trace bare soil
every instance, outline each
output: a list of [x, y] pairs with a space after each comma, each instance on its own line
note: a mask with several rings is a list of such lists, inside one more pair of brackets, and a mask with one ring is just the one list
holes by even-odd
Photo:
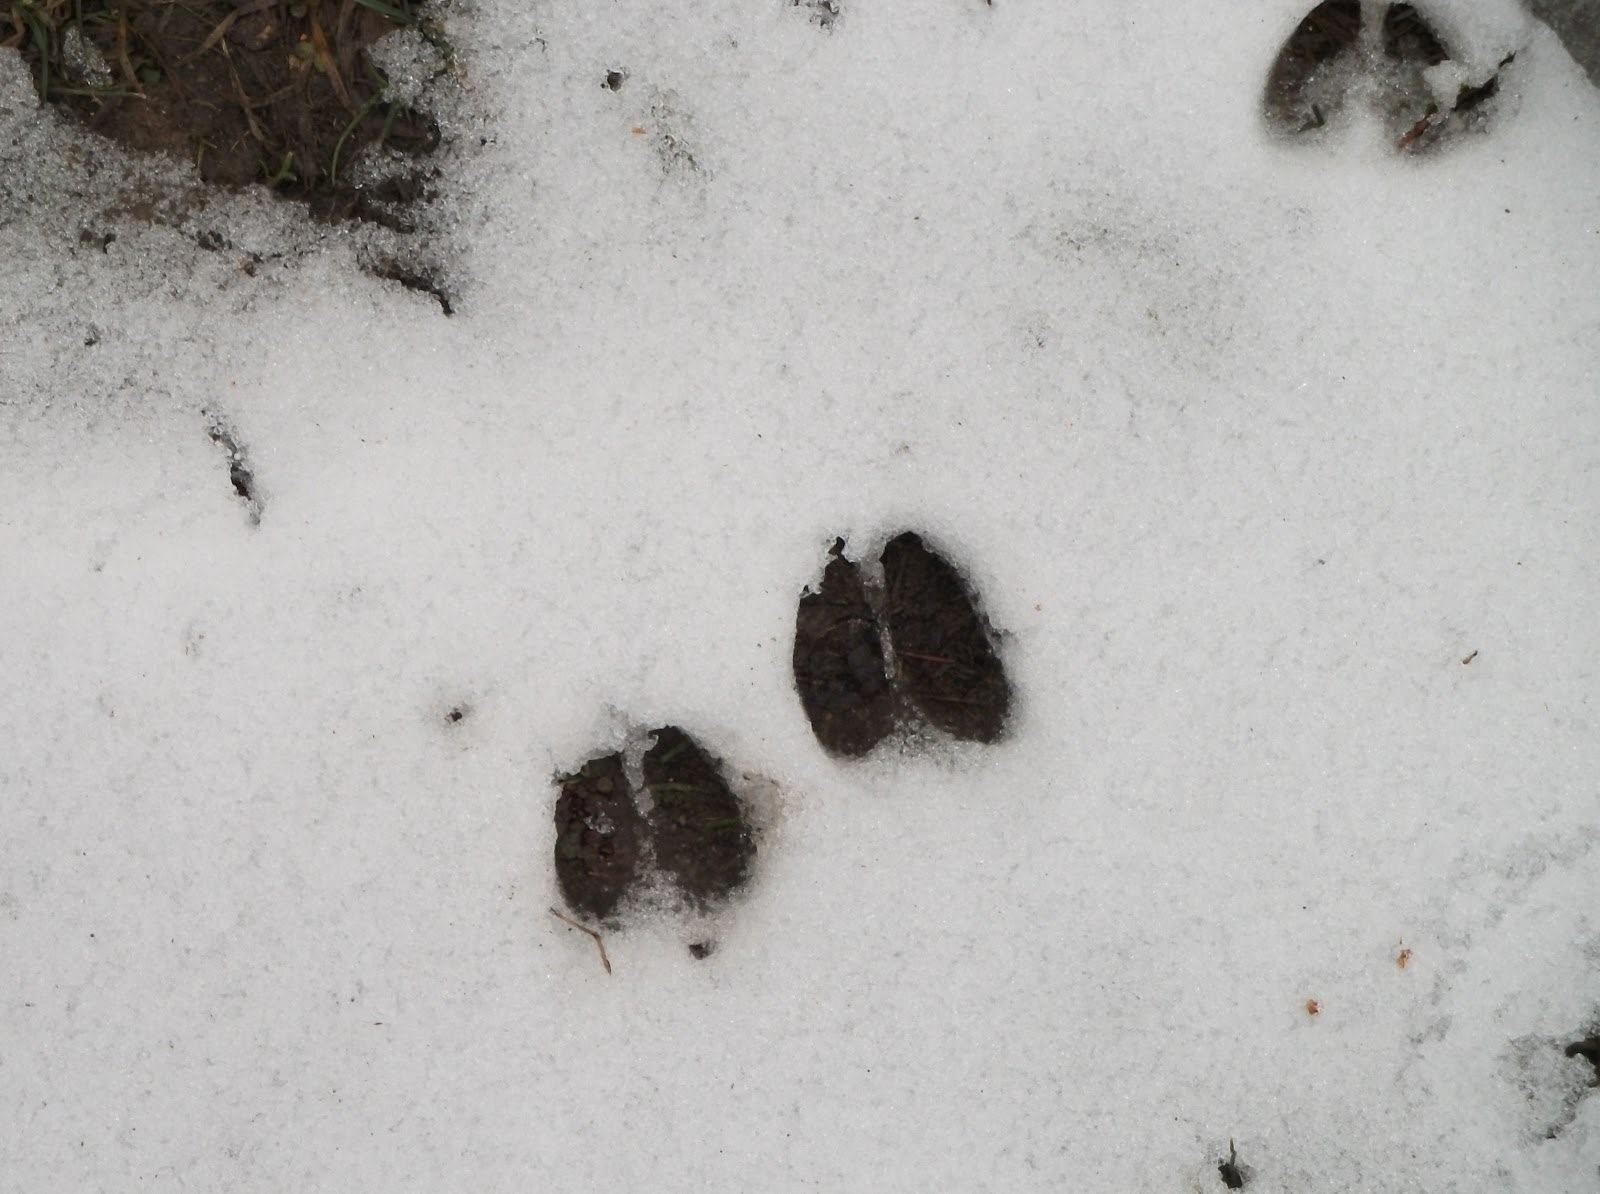
[[425, 191], [425, 171], [401, 172], [378, 187], [353, 186], [349, 169], [356, 152], [375, 144], [411, 157], [428, 154], [438, 146], [439, 130], [426, 116], [388, 99], [388, 81], [368, 56], [368, 47], [399, 28], [422, 25], [410, 0], [22, 0], [0, 15], [0, 44], [20, 48], [40, 96], [89, 128], [133, 150], [164, 154], [189, 161], [203, 181], [231, 188], [261, 182], [283, 196], [304, 200], [321, 219], [358, 217], [395, 224], [395, 212]]

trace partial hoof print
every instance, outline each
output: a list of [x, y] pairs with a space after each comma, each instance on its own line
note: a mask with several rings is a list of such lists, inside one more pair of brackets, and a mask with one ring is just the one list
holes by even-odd
[[1301, 22], [1283, 45], [1270, 71], [1263, 99], [1263, 115], [1268, 125], [1281, 134], [1298, 137], [1324, 128], [1363, 82], [1390, 144], [1397, 152], [1417, 153], [1461, 132], [1485, 127], [1491, 102], [1499, 93], [1502, 74], [1516, 56], [1508, 53], [1493, 71], [1475, 78], [1459, 63], [1418, 6], [1407, 3], [1391, 4], [1382, 10], [1381, 23], [1363, 38], [1361, 4], [1355, 0], [1323, 0]]
[[641, 872], [645, 830], [620, 753], [590, 759], [578, 771], [562, 777], [555, 810], [556, 838], [554, 852], [557, 877], [565, 901], [574, 912], [598, 921], [606, 920], [635, 886]]
[[1343, 104], [1353, 73], [1352, 68], [1361, 33], [1361, 5], [1359, 0], [1325, 0], [1307, 14], [1285, 42], [1269, 74], [1263, 104], [1264, 115], [1271, 126], [1285, 133], [1298, 134], [1321, 128]]
[[654, 743], [643, 759], [643, 781], [653, 803], [649, 818], [655, 864], [669, 881], [698, 908], [703, 910], [725, 899], [748, 880], [756, 846], [745, 807], [724, 778], [720, 762], [710, 757], [688, 733], [671, 725], [654, 731]]
[[914, 533], [906, 532], [889, 541], [881, 555], [885, 587], [885, 617], [901, 690], [931, 725], [957, 738], [991, 744], [1002, 737], [1010, 710], [1011, 688], [976, 599], [955, 568]]
[[878, 625], [859, 566], [843, 557], [843, 540], [837, 540], [817, 591], [806, 589], [801, 596], [796, 619], [793, 665], [796, 686], [804, 711], [820, 744], [830, 753], [848, 757], [864, 756], [890, 733], [895, 723], [895, 701]]

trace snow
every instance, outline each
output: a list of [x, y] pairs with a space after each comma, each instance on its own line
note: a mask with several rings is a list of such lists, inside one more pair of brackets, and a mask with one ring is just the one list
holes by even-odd
[[[1303, 6], [847, 0], [826, 30], [804, 8], [708, 3], [464, 6], [445, 18], [461, 66], [443, 243], [456, 312], [358, 268], [390, 234], [308, 227], [257, 197], [211, 198], [179, 228], [103, 214], [139, 175], [169, 187], [177, 168], [123, 162], [37, 111], [19, 67], [0, 59], [0, 312], [0, 1186], [33, 1189], [1213, 1190], [1231, 1137], [1254, 1191], [1580, 1191], [1600, 1173], [1600, 1102], [1559, 1049], [1600, 1020], [1596, 693], [1600, 99], [1556, 38], [1510, 3], [1436, 5], [1440, 29], [1474, 68], [1519, 51], [1487, 131], [1408, 158], [1361, 115], [1313, 146], [1274, 141], [1258, 120], [1264, 74]], [[801, 714], [788, 664], [795, 603], [836, 534], [864, 546], [913, 527], [964, 565], [1003, 641], [1019, 707], [1005, 743], [888, 748], [855, 765], [824, 757]], [[659, 912], [607, 938], [609, 977], [589, 940], [553, 919], [553, 774], [665, 723], [688, 726], [766, 803], [756, 879], [718, 919], [714, 955], [689, 956], [698, 927]], [[258, 484], [259, 526], [233, 489], [212, 420], [225, 424]], [[229, 249], [197, 249], [196, 228], [220, 229]]]

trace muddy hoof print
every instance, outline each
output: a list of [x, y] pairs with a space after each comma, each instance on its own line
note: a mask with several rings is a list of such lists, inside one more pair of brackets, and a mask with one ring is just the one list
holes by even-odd
[[1285, 42], [1269, 72], [1262, 107], [1267, 124], [1284, 135], [1299, 136], [1320, 130], [1340, 115], [1352, 93], [1366, 92], [1383, 123], [1390, 143], [1400, 152], [1419, 152], [1458, 132], [1485, 127], [1490, 101], [1499, 93], [1502, 74], [1515, 58], [1508, 54], [1493, 71], [1475, 78], [1457, 61], [1418, 7], [1404, 2], [1384, 7], [1379, 24], [1365, 29], [1360, 0], [1325, 0], [1310, 11]]
[[881, 554], [882, 586], [870, 587], [858, 564], [843, 557], [843, 540], [836, 541], [819, 587], [802, 593], [797, 614], [793, 661], [797, 692], [818, 741], [830, 753], [852, 757], [866, 754], [901, 724], [924, 723], [962, 740], [990, 743], [1002, 737], [1010, 707], [1011, 690], [988, 627], [973, 594], [952, 564], [908, 531], [888, 541]]
[[[564, 900], [575, 914], [601, 923], [613, 918], [628, 897], [644, 899], [650, 891], [671, 890], [697, 913], [709, 912], [748, 881], [757, 849], [747, 808], [726, 782], [721, 765], [680, 727], [658, 728], [639, 768], [631, 768], [623, 752], [592, 758], [575, 772], [560, 777], [555, 812], [555, 869]], [[697, 957], [707, 956], [715, 943], [697, 942]], [[648, 797], [648, 813], [640, 811], [640, 794]]]

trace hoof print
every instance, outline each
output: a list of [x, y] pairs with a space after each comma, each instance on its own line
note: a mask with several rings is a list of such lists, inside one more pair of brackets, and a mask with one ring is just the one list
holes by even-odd
[[931, 724], [957, 738], [991, 744], [1001, 737], [1010, 708], [1010, 686], [973, 595], [949, 561], [927, 547], [917, 534], [906, 532], [888, 542], [881, 558], [885, 581], [885, 614], [899, 680], [905, 694]]
[[643, 759], [644, 783], [654, 804], [649, 817], [656, 866], [691, 901], [703, 908], [722, 900], [746, 882], [756, 848], [743, 804], [724, 780], [719, 762], [710, 757], [691, 736], [678, 727], [665, 727], [654, 732], [654, 743]]
[[565, 900], [574, 911], [600, 921], [610, 916], [638, 878], [645, 825], [636, 807], [620, 754], [614, 754], [589, 760], [575, 773], [562, 777], [555, 812], [556, 831], [555, 858], [557, 876]]
[[805, 713], [820, 744], [831, 753], [847, 756], [865, 755], [893, 729], [896, 710], [879, 628], [859, 566], [841, 556], [843, 541], [839, 540], [816, 592], [807, 589], [799, 600], [793, 654], [795, 682]]
[[901, 724], [928, 725], [960, 739], [991, 744], [1002, 736], [1010, 708], [1011, 690], [991, 632], [973, 594], [955, 567], [913, 532], [891, 538], [881, 553], [882, 586], [870, 586], [857, 564], [843, 556], [843, 540], [836, 541], [819, 587], [803, 591], [797, 611], [793, 658], [796, 691], [818, 741], [829, 753], [849, 757], [864, 756]]
[[1502, 71], [1516, 56], [1507, 55], [1493, 72], [1473, 79], [1426, 18], [1423, 7], [1403, 2], [1386, 6], [1370, 37], [1362, 38], [1362, 5], [1355, 0], [1326, 0], [1312, 9], [1286, 41], [1269, 72], [1262, 108], [1268, 124], [1287, 135], [1309, 133], [1324, 126], [1345, 102], [1359, 76], [1365, 74], [1371, 82], [1361, 88], [1383, 122], [1390, 144], [1399, 151], [1421, 151], [1445, 136], [1484, 124], [1484, 104], [1498, 93]]

